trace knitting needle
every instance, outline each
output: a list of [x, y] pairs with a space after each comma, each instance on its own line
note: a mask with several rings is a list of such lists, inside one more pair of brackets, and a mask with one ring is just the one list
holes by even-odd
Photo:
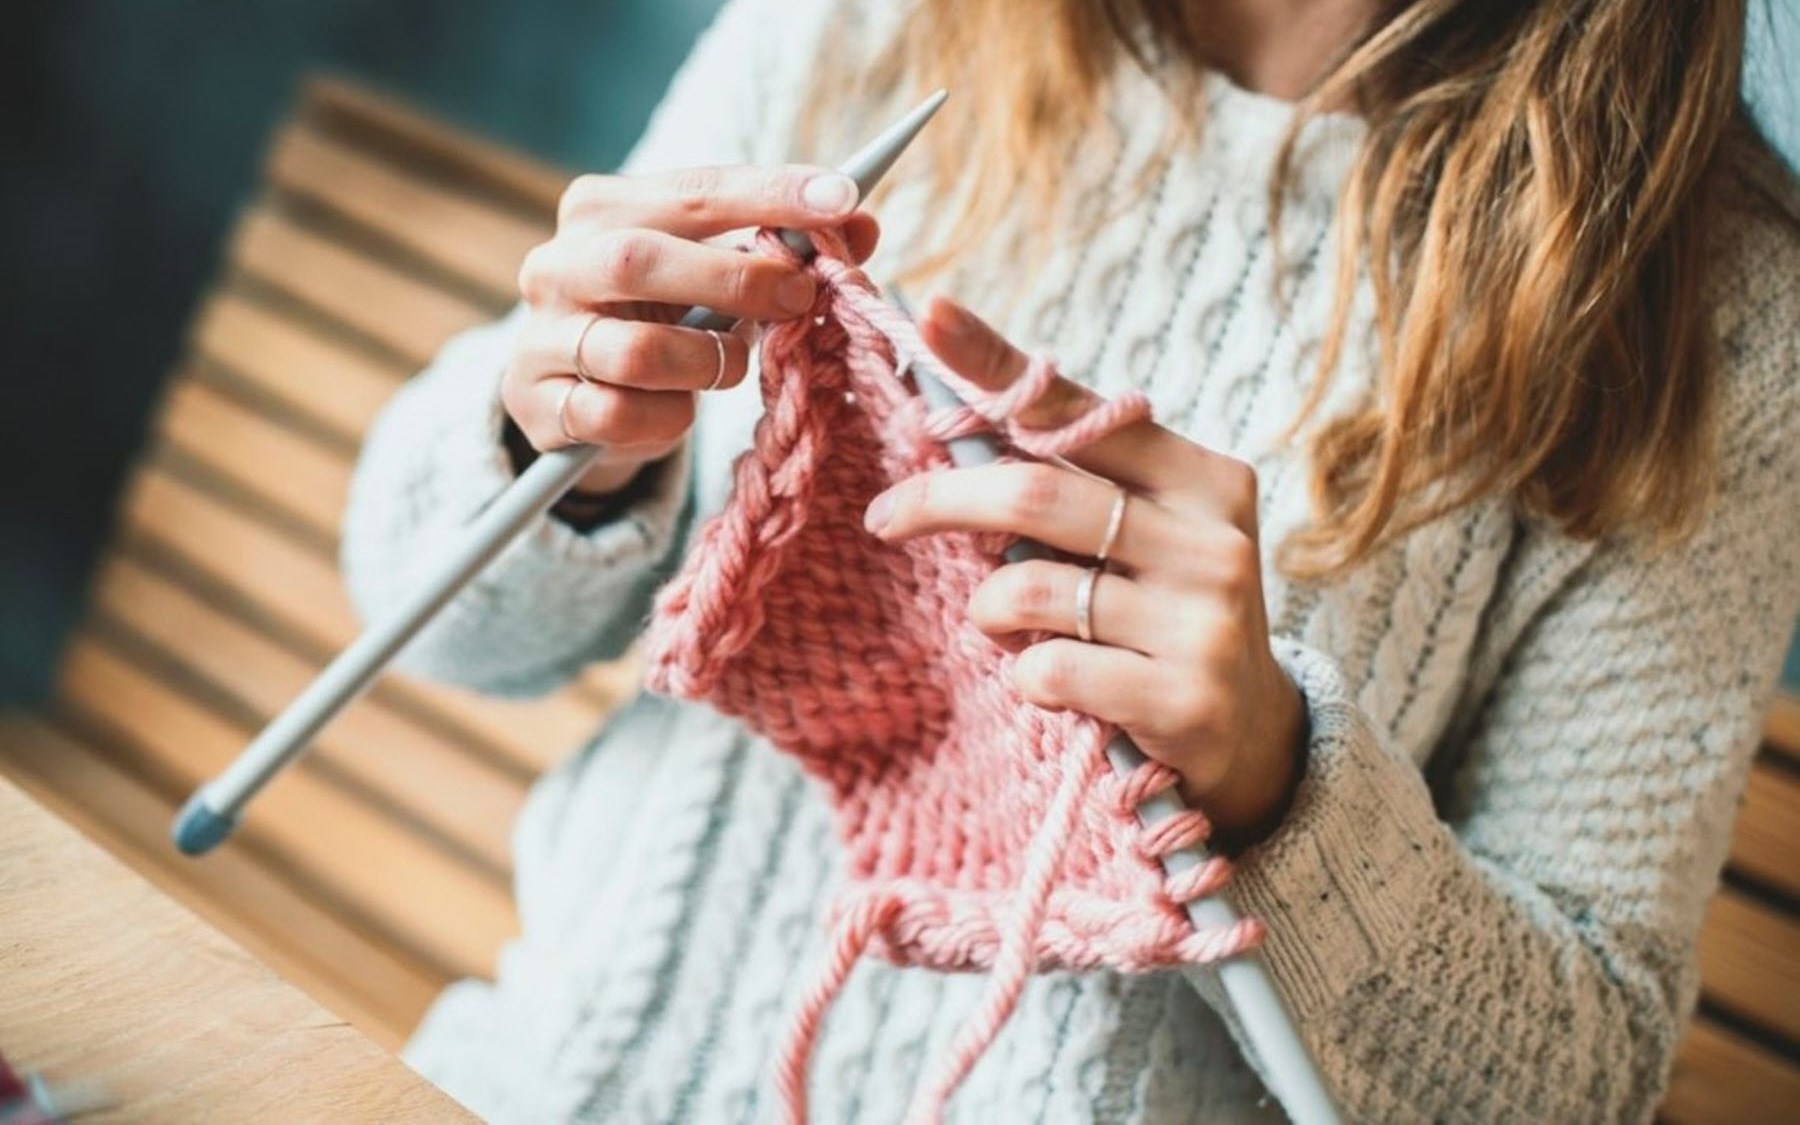
[[[1297, 1125], [1334, 1125], [1340, 1118], [1292, 1017], [1256, 951], [1252, 950], [1217, 964], [1216, 972], [1250, 1041], [1264, 1065], [1282, 1107]], [[948, 440], [947, 449], [954, 465], [968, 467], [993, 463], [999, 456], [998, 445], [990, 436], [978, 433]], [[1196, 928], [1229, 927], [1240, 921], [1236, 910], [1222, 892], [1185, 904], [1189, 917]], [[952, 390], [928, 371], [923, 363], [909, 366], [921, 396], [934, 409], [957, 409], [964, 405]], [[1148, 828], [1185, 809], [1178, 795], [1171, 789], [1146, 799], [1136, 810], [1141, 824]], [[1119, 731], [1105, 749], [1115, 773], [1128, 774], [1147, 760], [1125, 732]], [[1172, 853], [1160, 861], [1170, 877], [1182, 874], [1202, 864], [1208, 856], [1198, 847]], [[1009, 564], [1050, 556], [1036, 543], [1019, 539], [1003, 555]], [[890, 285], [889, 298], [908, 318], [916, 319], [901, 293]]]
[[[525, 528], [544, 513], [582, 477], [601, 451], [599, 446], [577, 445], [544, 453], [473, 519], [462, 539], [410, 595], [367, 628], [320, 673], [217, 777], [201, 786], [187, 802], [172, 827], [175, 846], [186, 855], [202, 855], [226, 839], [234, 829], [246, 804], [285, 767], [302, 754], [313, 738], [336, 714], [361, 694], [408, 641]], [[849, 158], [839, 169], [857, 184], [859, 197], [864, 199], [943, 103], [948, 93], [940, 89]], [[728, 331], [734, 319], [698, 306], [680, 320], [684, 327]], [[804, 233], [786, 229], [781, 237], [793, 251], [809, 261], [816, 251]]]

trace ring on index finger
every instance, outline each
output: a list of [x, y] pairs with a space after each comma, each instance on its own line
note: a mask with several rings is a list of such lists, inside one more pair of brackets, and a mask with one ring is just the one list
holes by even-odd
[[717, 366], [715, 376], [705, 389], [707, 391], [717, 390], [726, 376], [727, 364], [727, 354], [722, 332], [709, 328], [708, 333], [715, 346], [717, 358]]

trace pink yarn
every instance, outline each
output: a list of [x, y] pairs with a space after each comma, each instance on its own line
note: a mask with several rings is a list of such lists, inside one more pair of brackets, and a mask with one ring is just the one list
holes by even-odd
[[[873, 496], [905, 477], [950, 464], [942, 442], [977, 429], [997, 430], [1020, 455], [1059, 456], [1149, 414], [1141, 395], [1106, 402], [1066, 427], [1037, 431], [1015, 421], [1056, 377], [1052, 363], [1038, 356], [1014, 387], [988, 394], [933, 360], [908, 319], [883, 300], [829, 232], [812, 267], [822, 284], [813, 317], [769, 326], [762, 344], [761, 389], [766, 407], [749, 451], [735, 463], [731, 500], [703, 529], [681, 573], [660, 593], [647, 640], [650, 689], [712, 704], [795, 756], [828, 793], [848, 860], [848, 882], [832, 910], [832, 940], [826, 964], [799, 1002], [775, 1077], [788, 1121], [805, 1121], [809, 1059], [831, 1003], [865, 951], [900, 965], [991, 974], [981, 1001], [916, 1094], [908, 1119], [932, 1122], [1009, 1018], [1031, 973], [1055, 969], [1141, 971], [1227, 958], [1261, 941], [1262, 927], [1252, 919], [1224, 929], [1195, 929], [1183, 905], [1221, 888], [1230, 866], [1216, 857], [1176, 878], [1162, 872], [1159, 857], [1205, 841], [1210, 825], [1192, 810], [1141, 828], [1134, 808], [1176, 782], [1174, 771], [1151, 762], [1122, 777], [1111, 773], [1103, 750], [1113, 730], [1089, 716], [1028, 705], [1010, 687], [1011, 652], [972, 627], [965, 609], [975, 587], [1003, 562], [995, 537], [950, 533], [890, 547], [863, 531], [862, 513]], [[897, 356], [930, 368], [970, 406], [933, 415], [897, 374]], [[791, 257], [778, 238], [764, 231], [761, 252]]]

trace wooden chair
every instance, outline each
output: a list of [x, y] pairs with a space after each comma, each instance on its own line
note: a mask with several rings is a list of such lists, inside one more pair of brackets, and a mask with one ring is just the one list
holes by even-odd
[[[178, 857], [166, 841], [171, 814], [195, 783], [217, 771], [353, 634], [356, 626], [335, 568], [336, 532], [359, 436], [387, 396], [455, 331], [499, 315], [512, 303], [517, 262], [547, 234], [565, 174], [484, 143], [336, 79], [308, 82], [293, 120], [278, 132], [267, 162], [267, 190], [244, 214], [121, 503], [118, 536], [97, 572], [89, 615], [66, 649], [54, 698], [44, 713], [0, 722], [0, 769], [379, 1041], [397, 1046], [446, 980], [491, 972], [498, 947], [514, 930], [507, 831], [533, 777], [578, 742], [633, 684], [630, 668], [601, 667], [543, 701], [505, 703], [393, 675], [326, 732], [312, 756], [264, 794], [232, 844], [199, 862]], [[1742, 815], [1726, 885], [1712, 906], [1702, 952], [1705, 1000], [1679, 1060], [1665, 1115], [1676, 1122], [1800, 1118], [1800, 702], [1777, 706]]]

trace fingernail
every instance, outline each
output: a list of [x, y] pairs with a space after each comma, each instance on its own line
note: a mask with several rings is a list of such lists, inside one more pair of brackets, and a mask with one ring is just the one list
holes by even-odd
[[775, 294], [777, 303], [781, 309], [791, 315], [800, 315], [810, 310], [816, 295], [816, 284], [810, 275], [801, 273], [786, 278], [778, 283]]
[[853, 181], [841, 173], [828, 173], [813, 176], [804, 185], [802, 191], [802, 201], [809, 210], [822, 214], [837, 214], [848, 211], [856, 202], [857, 190]]
[[891, 490], [879, 494], [869, 505], [865, 512], [864, 529], [871, 534], [879, 535], [891, 520], [895, 507], [894, 495]]

